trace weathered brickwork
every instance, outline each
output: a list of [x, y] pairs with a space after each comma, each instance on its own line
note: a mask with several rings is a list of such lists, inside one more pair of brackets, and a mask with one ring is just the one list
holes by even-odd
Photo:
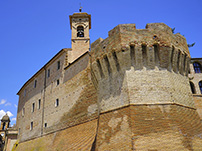
[[90, 150], [91, 148], [95, 137], [97, 125], [97, 121], [96, 120], [92, 120], [92, 121], [87, 122], [70, 128], [52, 133], [48, 135], [43, 135], [45, 136], [41, 137], [31, 140], [21, 143], [20, 143], [16, 149], [16, 150], [21, 151], [30, 151], [34, 150], [43, 151], [70, 151], [81, 150], [85, 151], [86, 150]]
[[[105, 40], [101, 41], [92, 47], [91, 55], [92, 57], [92, 69], [95, 75], [96, 81], [98, 81], [98, 90], [99, 92], [98, 99], [100, 103], [101, 111], [105, 111], [125, 105], [132, 104], [142, 104], [165, 103], [177, 103], [192, 107], [194, 107], [194, 105], [188, 82], [189, 58], [189, 52], [186, 45], [182, 45], [186, 43], [186, 41], [182, 36], [174, 35], [169, 27], [161, 23], [157, 24], [148, 24], [146, 30], [136, 30], [134, 25], [119, 25], [109, 32], [109, 37]], [[168, 39], [168, 36], [173, 38]], [[177, 44], [176, 41], [180, 41]]]
[[202, 122], [201, 124], [202, 111], [200, 89], [197, 90], [197, 95], [193, 95], [190, 86], [190, 82], [193, 71], [193, 67], [190, 64], [190, 55], [185, 38], [179, 34], [173, 34], [171, 28], [162, 23], [147, 24], [145, 29], [136, 29], [135, 24], [125, 24], [119, 25], [110, 31], [108, 38], [104, 39], [100, 38], [91, 44], [91, 51], [88, 51], [89, 45], [89, 29], [91, 29], [91, 17], [86, 13], [76, 13], [69, 17], [72, 31], [72, 48], [62, 50], [32, 77], [21, 89], [18, 93], [19, 97], [17, 124], [19, 131], [18, 139], [20, 143], [15, 150], [21, 151], [28, 150], [61, 151], [70, 150], [96, 150], [100, 151], [107, 150], [135, 150], [148, 151], [195, 150], [202, 150]]
[[190, 108], [182, 107], [178, 105], [133, 105], [124, 108], [105, 113], [100, 115], [99, 126], [97, 140], [97, 146], [96, 146], [98, 150], [162, 150], [198, 150], [202, 149], [201, 143], [202, 143], [201, 137], [201, 133], [202, 129], [200, 120], [198, 115], [194, 109]]

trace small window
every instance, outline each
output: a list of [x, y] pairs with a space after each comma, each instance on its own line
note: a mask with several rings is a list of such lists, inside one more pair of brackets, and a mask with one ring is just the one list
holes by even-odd
[[199, 86], [201, 94], [202, 94], [202, 81], [200, 81], [199, 84]]
[[201, 64], [197, 62], [194, 62], [193, 64], [195, 72], [196, 73], [201, 73]]
[[55, 107], [59, 106], [59, 99], [56, 99], [55, 106]]
[[82, 26], [78, 26], [77, 29], [77, 37], [84, 37], [84, 27]]
[[50, 76], [50, 69], [48, 69], [47, 74], [48, 79]]
[[41, 99], [39, 99], [38, 102], [38, 109], [42, 108], [41, 107]]
[[24, 116], [25, 112], [25, 108], [23, 106], [22, 112], [22, 116]]
[[44, 127], [47, 127], [47, 123], [46, 124], [45, 122]]
[[20, 131], [21, 129], [19, 127], [18, 131], [18, 135], [20, 135]]
[[61, 84], [60, 83], [59, 78], [57, 81], [57, 85]]
[[2, 128], [2, 130], [5, 130], [5, 127], [6, 123], [4, 121]]
[[33, 103], [32, 106], [32, 112], [34, 112], [35, 107], [35, 103]]
[[26, 89], [24, 89], [24, 96], [26, 96]]
[[37, 80], [35, 80], [34, 83], [34, 88], [36, 88], [37, 84]]
[[33, 120], [30, 124], [30, 130], [33, 130]]
[[196, 94], [196, 92], [194, 84], [190, 81], [190, 85], [192, 93], [192, 94]]
[[57, 64], [57, 70], [61, 69], [60, 68], [60, 61], [58, 61]]

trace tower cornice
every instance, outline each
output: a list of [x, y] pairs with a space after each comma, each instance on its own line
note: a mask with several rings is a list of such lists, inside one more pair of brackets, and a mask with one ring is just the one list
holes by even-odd
[[72, 19], [75, 18], [88, 18], [89, 20], [89, 29], [91, 29], [91, 15], [84, 12], [80, 13], [82, 12], [78, 13], [74, 13], [74, 14], [69, 16], [70, 22], [70, 27], [72, 30]]

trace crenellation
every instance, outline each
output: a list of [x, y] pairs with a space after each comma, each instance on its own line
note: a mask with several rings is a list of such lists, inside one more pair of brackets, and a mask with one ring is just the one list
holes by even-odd
[[154, 62], [156, 66], [159, 66], [160, 62], [160, 50], [158, 49], [160, 49], [158, 44], [154, 44], [152, 48], [150, 48], [151, 50], [151, 54], [149, 54], [153, 57], [150, 59], [152, 59], [151, 63], [153, 63]]
[[[100, 80], [104, 75], [102, 70], [101, 65], [98, 59], [97, 61], [92, 64], [92, 70], [93, 70], [97, 80]], [[99, 74], [98, 75], [98, 73], [99, 73]]]
[[110, 67], [108, 63], [110, 62], [107, 62], [108, 58], [106, 61], [107, 56], [106, 58], [107, 55], [106, 55], [102, 56], [102, 58], [100, 60], [100, 64], [101, 66], [100, 71], [104, 71], [103, 72], [104, 77], [103, 75], [104, 78], [109, 78], [110, 76]]
[[117, 57], [119, 62], [120, 62], [120, 67], [121, 71], [125, 70], [129, 70], [131, 67], [131, 58], [130, 53], [131, 55], [130, 51], [130, 47], [127, 45], [123, 46], [122, 46], [121, 50], [117, 53]]
[[114, 57], [112, 53], [108, 53], [107, 57], [110, 64], [109, 68], [110, 67], [109, 71], [110, 69], [110, 76], [114, 76], [112, 75], [118, 72], [117, 69], [116, 63], [114, 59]]
[[135, 48], [133, 43], [130, 43], [130, 52], [131, 66], [133, 66], [134, 68], [135, 62]]
[[136, 45], [135, 48], [135, 69], [137, 70], [141, 70], [143, 68], [142, 59], [142, 49], [141, 45]]
[[186, 74], [186, 53], [184, 53], [183, 56], [183, 75], [185, 75], [186, 76], [185, 72]]
[[169, 66], [170, 62], [169, 56], [171, 48], [169, 47], [160, 47], [159, 50], [159, 61], [160, 59], [159, 64], [160, 68], [169, 70]]
[[147, 50], [148, 54], [147, 57], [148, 55], [147, 63], [148, 61], [147, 69], [154, 69], [156, 65], [157, 67], [159, 65], [158, 58], [156, 55], [158, 55], [158, 53], [154, 46], [149, 46], [148, 48], [148, 52]]
[[178, 49], [177, 56], [177, 73], [180, 73], [180, 68], [181, 66], [180, 67], [181, 63], [180, 60], [181, 62], [181, 53], [180, 49]]
[[170, 27], [163, 23], [148, 23], [150, 24], [146, 24], [146, 29], [151, 30], [159, 30], [164, 31], [170, 34], [172, 34], [172, 29]]
[[178, 63], [177, 59], [178, 61], [178, 51], [176, 51], [176, 48], [174, 48], [175, 52], [174, 50], [173, 57], [173, 70], [176, 74], [178, 72], [177, 65], [178, 67], [177, 63], [178, 65], [177, 61]]
[[120, 70], [120, 66], [119, 61], [117, 57], [116, 51], [112, 51], [112, 55], [114, 62], [113, 64], [112, 62], [112, 69], [114, 65], [115, 66], [118, 73]]
[[111, 76], [112, 72], [109, 61], [107, 55], [104, 56], [105, 67], [106, 67], [108, 72], [108, 76]]
[[180, 74], [183, 75], [184, 75], [184, 53], [182, 51], [180, 54]]
[[147, 67], [148, 63], [148, 48], [146, 44], [142, 44], [141, 48], [142, 46], [142, 63], [144, 67]]
[[[18, 137], [20, 143], [17, 150], [33, 150], [37, 148], [43, 150], [86, 150], [148, 150], [151, 145], [153, 150], [164, 150], [169, 147], [178, 150], [186, 150], [185, 144], [200, 146], [193, 143], [195, 141], [202, 142], [198, 136], [202, 131], [200, 121], [193, 100], [193, 96], [191, 92], [188, 74], [189, 72], [190, 56], [188, 48], [186, 44], [186, 40], [181, 34], [173, 34], [171, 28], [163, 23], [157, 23], [147, 24], [145, 29], [136, 29], [136, 24], [122, 24], [117, 26], [108, 32], [109, 36], [105, 39], [100, 38], [91, 44], [91, 50], [88, 49], [90, 45], [89, 30], [91, 27], [91, 16], [86, 13], [79, 12], [70, 16], [70, 21], [72, 32], [72, 49], [63, 49], [44, 66], [18, 91], [19, 99], [17, 121], [17, 125], [21, 132]], [[192, 84], [198, 85], [198, 81], [192, 81]], [[49, 148], [40, 148], [40, 146], [49, 146]], [[197, 92], [201, 91], [197, 86]], [[39, 98], [41, 107], [39, 109]], [[37, 79], [37, 84], [33, 85]], [[189, 138], [184, 135], [188, 134]], [[194, 101], [202, 101], [198, 99]]]
[[190, 64], [191, 60], [188, 56], [187, 59], [187, 66], [186, 75], [187, 77], [190, 72]]

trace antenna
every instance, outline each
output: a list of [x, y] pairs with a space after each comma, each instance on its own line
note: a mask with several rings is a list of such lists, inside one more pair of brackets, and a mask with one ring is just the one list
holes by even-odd
[[80, 5], [79, 12], [81, 12], [82, 11], [81, 2]]

